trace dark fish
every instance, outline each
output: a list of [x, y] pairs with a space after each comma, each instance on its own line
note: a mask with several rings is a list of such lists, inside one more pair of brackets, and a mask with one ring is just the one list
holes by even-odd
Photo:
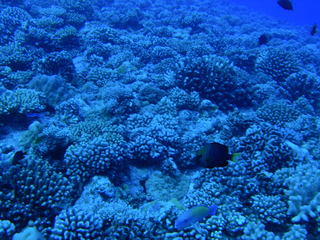
[[293, 6], [291, 0], [279, 0], [277, 1], [278, 5], [280, 5], [283, 9], [288, 10], [293, 10]]
[[198, 158], [199, 164], [203, 167], [211, 169], [217, 167], [224, 167], [228, 165], [228, 160], [234, 160], [233, 158], [238, 154], [229, 154], [229, 152], [228, 147], [224, 145], [219, 143], [214, 142], [208, 144], [202, 149], [198, 152]]
[[26, 153], [22, 151], [17, 151], [14, 155], [12, 161], [12, 165], [16, 165], [17, 164], [25, 157]]
[[270, 36], [266, 34], [261, 34], [258, 40], [259, 44], [259, 45], [263, 45], [269, 42], [270, 38]]
[[313, 37], [318, 31], [318, 27], [317, 24], [314, 24], [311, 29], [310, 33]]
[[0, 186], [0, 188], [2, 192], [6, 192], [11, 190], [13, 188], [11, 184], [9, 183], [2, 183], [1, 181]]
[[147, 189], [146, 184], [147, 178], [143, 178], [145, 179], [141, 179], [139, 182], [143, 189], [144, 193], [147, 193]]

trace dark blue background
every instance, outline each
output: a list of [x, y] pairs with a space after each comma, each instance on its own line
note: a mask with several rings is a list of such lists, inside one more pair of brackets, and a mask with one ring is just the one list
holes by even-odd
[[315, 23], [320, 24], [320, 0], [292, 0], [293, 6], [293, 11], [289, 11], [282, 8], [277, 4], [277, 0], [229, 0], [238, 4], [247, 6], [261, 13], [263, 13], [288, 22], [290, 23], [302, 25], [311, 25]]

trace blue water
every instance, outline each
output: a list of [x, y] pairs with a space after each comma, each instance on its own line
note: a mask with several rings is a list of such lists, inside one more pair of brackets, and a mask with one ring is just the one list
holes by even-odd
[[292, 1], [293, 7], [292, 11], [285, 10], [278, 5], [276, 0], [261, 0], [257, 1], [253, 0], [229, 0], [232, 2], [241, 5], [246, 6], [253, 10], [266, 15], [274, 17], [274, 18], [288, 22], [292, 24], [303, 25], [308, 25], [310, 26], [316, 23], [320, 24], [320, 3], [316, 1], [312, 0], [305, 0], [301, 1], [301, 0]]
[[310, 34], [311, 25], [319, 22], [319, 4], [311, 1], [293, 1], [294, 11], [285, 11], [273, 0], [77, 0], [0, 0], [0, 240], [260, 240], [320, 240], [320, 33]]

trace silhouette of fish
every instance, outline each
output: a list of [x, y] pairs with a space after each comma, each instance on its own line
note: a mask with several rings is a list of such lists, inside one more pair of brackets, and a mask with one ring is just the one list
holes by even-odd
[[293, 10], [293, 6], [291, 0], [278, 0], [277, 2], [279, 6], [281, 6], [283, 9], [288, 10]]
[[228, 160], [235, 160], [235, 158], [239, 155], [238, 153], [230, 154], [229, 153], [228, 147], [222, 144], [215, 142], [206, 145], [204, 148], [197, 152], [197, 158], [198, 162], [202, 167], [211, 169], [217, 167], [224, 167], [228, 165]]
[[311, 29], [310, 33], [313, 37], [318, 31], [318, 27], [317, 24], [314, 24]]
[[259, 45], [263, 45], [269, 42], [270, 38], [271, 37], [267, 34], [261, 34], [258, 40]]
[[12, 160], [12, 164], [15, 165], [16, 165], [25, 157], [26, 153], [22, 151], [17, 151], [14, 155]]

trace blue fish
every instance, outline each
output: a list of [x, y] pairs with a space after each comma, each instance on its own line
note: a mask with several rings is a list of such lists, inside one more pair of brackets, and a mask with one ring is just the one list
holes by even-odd
[[45, 116], [46, 115], [42, 112], [40, 113], [26, 113], [25, 115], [26, 117], [31, 119], [36, 118], [41, 118]]
[[179, 230], [190, 226], [200, 221], [209, 216], [215, 215], [217, 212], [217, 208], [219, 208], [215, 205], [213, 205], [209, 207], [203, 206], [197, 206], [190, 209], [179, 216], [178, 217], [175, 222], [175, 228]]

